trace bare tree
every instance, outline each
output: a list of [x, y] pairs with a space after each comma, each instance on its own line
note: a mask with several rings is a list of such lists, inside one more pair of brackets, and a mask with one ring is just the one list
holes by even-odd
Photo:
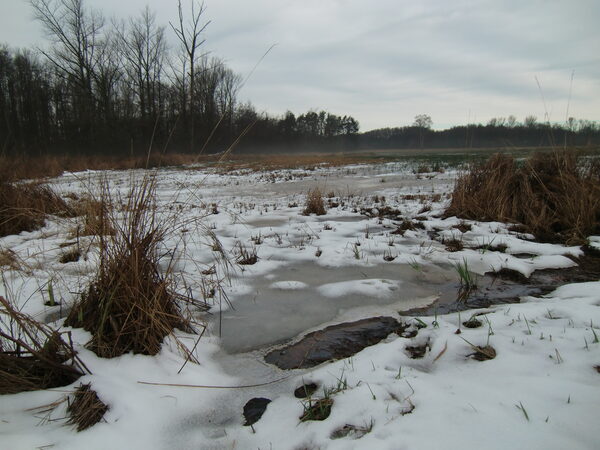
[[102, 44], [101, 30], [104, 24], [104, 18], [100, 12], [84, 8], [84, 0], [30, 0], [36, 19], [41, 22], [54, 44], [51, 51], [40, 50], [56, 68], [59, 74], [75, 86], [76, 103], [80, 104], [80, 112], [90, 128], [90, 133], [93, 124], [94, 104], [94, 81], [96, 74], [98, 60], [97, 53]]
[[431, 117], [425, 114], [418, 114], [415, 118], [413, 125], [419, 128], [419, 139], [420, 147], [423, 148], [424, 144], [424, 138], [425, 130], [431, 129], [433, 123]]
[[127, 25], [123, 23], [117, 26], [117, 32], [119, 52], [125, 62], [127, 77], [133, 85], [138, 101], [139, 112], [143, 119], [155, 118], [159, 115], [161, 92], [161, 80], [167, 49], [164, 31], [164, 27], [157, 26], [155, 21], [156, 16], [147, 6], [136, 19], [130, 19]]
[[[195, 109], [196, 75], [196, 65], [199, 59], [203, 55], [199, 54], [200, 47], [206, 42], [201, 36], [211, 21], [203, 22], [202, 17], [206, 8], [203, 2], [199, 2], [196, 0], [191, 0], [191, 19], [186, 22], [181, 1], [182, 0], [178, 0], [178, 17], [179, 19], [177, 24], [170, 23], [171, 27], [181, 43], [186, 57], [186, 62], [183, 66], [183, 76], [187, 76], [189, 80], [188, 84], [189, 92], [188, 100], [189, 104], [190, 124], [190, 150], [193, 152], [195, 148], [194, 121]], [[185, 66], [190, 72], [186, 74]]]

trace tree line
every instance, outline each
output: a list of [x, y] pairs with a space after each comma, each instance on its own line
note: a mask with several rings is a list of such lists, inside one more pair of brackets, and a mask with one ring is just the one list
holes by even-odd
[[[0, 45], [0, 151], [4, 155], [29, 155], [59, 153], [94, 154], [141, 154], [151, 149], [198, 153], [223, 151], [235, 143], [240, 151], [292, 151], [385, 148], [521, 146], [555, 145], [564, 141], [571, 145], [599, 144], [600, 130], [597, 123], [570, 119], [564, 126], [539, 122], [532, 115], [520, 123], [513, 116], [492, 119], [488, 124], [472, 124], [439, 131], [433, 130], [431, 116], [419, 114], [411, 126], [379, 129], [359, 134], [359, 123], [351, 116], [313, 110], [297, 115], [289, 111], [279, 117], [256, 111], [251, 103], [239, 101], [238, 95], [244, 81], [220, 58], [205, 51], [205, 33], [210, 21], [205, 20], [205, 5], [198, 0], [176, 1], [177, 19], [167, 25], [159, 24], [154, 13], [147, 7], [136, 16], [123, 20], [109, 20], [99, 11], [87, 7], [85, 0], [29, 0], [36, 18], [42, 25], [51, 44], [46, 48], [16, 50]], [[168, 46], [167, 32], [172, 32], [178, 45]]]
[[[150, 148], [194, 152], [224, 150], [241, 137], [242, 145], [249, 147], [292, 140], [303, 142], [358, 132], [358, 123], [351, 117], [311, 111], [296, 117], [292, 113], [276, 118], [257, 112], [251, 104], [239, 102], [238, 93], [242, 85], [242, 78], [228, 67], [223, 60], [206, 52], [204, 35], [209, 22], [205, 20], [205, 5], [197, 0], [190, 0], [186, 7], [177, 1], [177, 20], [166, 26], [157, 23], [156, 15], [147, 7], [136, 16], [122, 21], [108, 21], [101, 12], [87, 7], [84, 0], [30, 0], [36, 19], [41, 23], [51, 44], [47, 49], [13, 50], [5, 45], [0, 47], [0, 149], [4, 155], [64, 152], [125, 154], [145, 152]], [[167, 43], [167, 31], [173, 31], [179, 45], [172, 49]]]
[[378, 129], [366, 132], [361, 134], [357, 146], [364, 149], [371, 148], [474, 148], [497, 147], [543, 147], [600, 145], [600, 123], [587, 120], [577, 120], [571, 116], [564, 124], [538, 121], [537, 117], [532, 115], [527, 116], [520, 123], [515, 116], [491, 118], [486, 124], [479, 123], [456, 126], [442, 130], [436, 130], [432, 129], [433, 122], [430, 116], [424, 114], [416, 115], [415, 120], [411, 126]]

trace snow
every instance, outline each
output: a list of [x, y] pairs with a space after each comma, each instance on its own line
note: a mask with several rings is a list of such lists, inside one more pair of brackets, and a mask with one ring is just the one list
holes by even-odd
[[[158, 171], [158, 213], [167, 217], [176, 209], [181, 226], [172, 228], [162, 247], [164, 265], [199, 299], [208, 280], [219, 280], [232, 306], [218, 296], [209, 300], [212, 315], [196, 316], [209, 326], [194, 352], [200, 364], [186, 363], [172, 338], [167, 338], [158, 356], [131, 355], [103, 360], [84, 347], [90, 335], [79, 329], [70, 329], [79, 356], [93, 372], [67, 387], [0, 397], [0, 449], [45, 448], [210, 449], [221, 448], [425, 449], [454, 448], [598, 449], [597, 422], [600, 374], [594, 367], [600, 365], [600, 281], [565, 285], [540, 298], [523, 297], [520, 303], [420, 319], [425, 325], [414, 338], [393, 335], [349, 358], [308, 369], [284, 371], [263, 362], [263, 356], [275, 345], [335, 323], [386, 314], [416, 325], [416, 319], [398, 316], [399, 311], [429, 304], [458, 281], [455, 265], [466, 264], [475, 275], [507, 268], [529, 277], [535, 270], [568, 268], [576, 264], [568, 256], [581, 256], [581, 248], [537, 243], [509, 231], [509, 224], [468, 222], [472, 229], [463, 233], [455, 228], [460, 219], [434, 217], [443, 209], [457, 172], [451, 170], [419, 180], [406, 163], [395, 163], [266, 172], [241, 171], [223, 176], [199, 167]], [[91, 237], [79, 238], [82, 260], [61, 265], [60, 254], [78, 244], [72, 233], [78, 219], [52, 219], [41, 230], [0, 239], [0, 247], [16, 253], [21, 270], [2, 267], [0, 294], [15, 301], [24, 312], [65, 331], [60, 318], [90, 281], [98, 264], [98, 249]], [[110, 408], [104, 421], [80, 433], [65, 424], [66, 403], [61, 404], [47, 417], [38, 408], [63, 398], [82, 382], [88, 382]], [[131, 182], [144, 172], [87, 172], [51, 179], [50, 184], [60, 194], [92, 192], [103, 177], [108, 179], [115, 198], [126, 196]], [[334, 405], [327, 420], [300, 422], [304, 402], [294, 397], [293, 390], [307, 382], [318, 383], [317, 399], [328, 391]], [[396, 221], [361, 216], [360, 209], [382, 208], [375, 195], [407, 217], [424, 216], [423, 228], [395, 236]], [[317, 185], [339, 205], [328, 208], [326, 216], [302, 216], [306, 191]], [[257, 253], [257, 264], [228, 267], [213, 250], [206, 231], [214, 233], [232, 262], [240, 245]], [[254, 396], [272, 399], [261, 419], [252, 428], [243, 426], [242, 406]], [[472, 359], [473, 346], [493, 346], [497, 357], [483, 362]], [[449, 253], [440, 238], [461, 238], [465, 249]], [[424, 358], [411, 359], [407, 346], [428, 345]], [[177, 338], [192, 349], [198, 336], [175, 331]], [[483, 326], [471, 330], [460, 324], [476, 313]], [[50, 282], [61, 306], [45, 307]], [[348, 424], [359, 430], [334, 440], [332, 434]], [[591, 237], [590, 245], [600, 249], [600, 237]], [[417, 199], [442, 193], [440, 201]], [[431, 204], [431, 211], [420, 213], [424, 204]], [[201, 275], [214, 266], [216, 275]], [[498, 245], [506, 246], [505, 252], [491, 250]]]

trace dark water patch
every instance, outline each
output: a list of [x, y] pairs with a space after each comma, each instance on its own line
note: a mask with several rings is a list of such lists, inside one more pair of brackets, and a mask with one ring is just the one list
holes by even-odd
[[529, 278], [514, 270], [504, 269], [494, 273], [487, 273], [482, 277], [477, 278], [477, 287], [469, 292], [461, 291], [461, 286], [457, 283], [449, 283], [441, 290], [441, 294], [438, 300], [429, 306], [412, 309], [399, 313], [404, 316], [428, 316], [438, 314], [447, 314], [472, 309], [487, 308], [493, 305], [502, 304], [519, 303], [522, 296], [539, 296], [547, 294], [559, 287], [566, 284], [587, 282], [600, 280], [600, 255], [583, 247], [584, 255], [577, 257], [568, 256], [578, 265], [569, 268], [537, 270], [533, 272]]
[[349, 357], [367, 347], [378, 343], [392, 333], [401, 334], [407, 326], [390, 317], [375, 317], [357, 321], [330, 326], [322, 330], [316, 331], [308, 334], [298, 342], [272, 351], [265, 356], [265, 361], [283, 369], [309, 368], [330, 360], [337, 360]]
[[512, 256], [519, 259], [532, 259], [538, 256], [539, 255], [528, 253], [516, 253], [510, 255]]

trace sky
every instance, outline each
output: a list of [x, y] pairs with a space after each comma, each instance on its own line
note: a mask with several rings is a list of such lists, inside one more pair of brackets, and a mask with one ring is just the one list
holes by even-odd
[[[411, 125], [417, 114], [430, 114], [435, 128], [478, 122], [486, 123], [490, 118], [514, 115], [521, 121], [528, 115], [563, 123], [569, 115], [579, 119], [600, 120], [600, 0], [451, 0], [372, 0], [205, 0], [205, 19], [211, 21], [205, 32], [205, 50], [225, 60], [230, 67], [244, 78], [251, 75], [240, 92], [240, 100], [251, 101], [258, 110], [279, 116], [289, 109], [298, 115], [311, 109], [356, 117], [363, 131], [376, 128]], [[14, 47], [48, 46], [41, 25], [35, 21], [28, 0], [0, 0], [0, 42]], [[85, 0], [86, 5], [100, 10], [108, 17], [124, 18], [137, 14], [147, 5], [157, 13], [157, 22], [166, 25], [177, 18], [177, 0]], [[169, 30], [171, 46], [176, 46], [175, 36]], [[191, 0], [182, 0], [185, 7]]]

